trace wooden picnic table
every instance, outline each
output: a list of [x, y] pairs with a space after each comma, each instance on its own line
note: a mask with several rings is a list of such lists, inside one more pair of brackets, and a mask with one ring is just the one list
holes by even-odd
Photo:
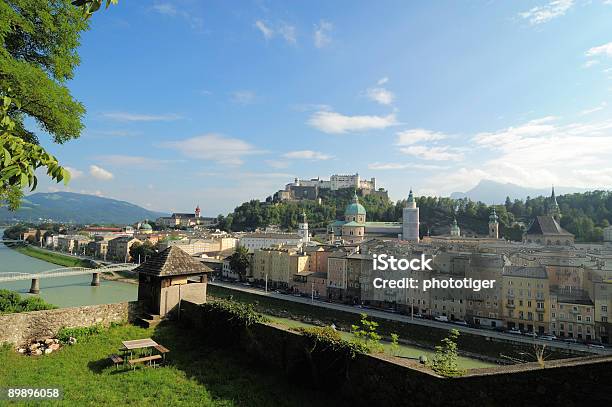
[[[126, 363], [133, 366], [135, 368], [136, 363], [154, 362], [158, 359], [162, 359], [165, 364], [166, 354], [170, 351], [150, 338], [146, 338], [144, 339], [122, 341], [123, 347], [121, 350], [129, 354], [122, 360]], [[158, 351], [161, 355], [153, 355], [132, 359], [133, 351], [141, 349], [150, 349], [153, 348]]]

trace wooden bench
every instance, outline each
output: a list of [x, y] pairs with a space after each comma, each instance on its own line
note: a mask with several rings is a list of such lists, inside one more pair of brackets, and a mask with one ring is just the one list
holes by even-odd
[[128, 362], [133, 368], [135, 370], [137, 364], [143, 363], [143, 364], [148, 362], [149, 365], [153, 365], [154, 368], [156, 366], [155, 362], [158, 360], [162, 359], [162, 355], [151, 355], [153, 356], [149, 356], [133, 359], [129, 359]]
[[120, 356], [116, 354], [113, 354], [109, 356], [109, 360], [110, 359], [112, 363], [114, 363], [116, 368], [118, 369], [119, 365], [123, 363], [124, 361], [124, 359]]
[[165, 364], [166, 360], [166, 353], [170, 352], [170, 350], [163, 346], [159, 344], [153, 347], [161, 354], [163, 359], [163, 363]]

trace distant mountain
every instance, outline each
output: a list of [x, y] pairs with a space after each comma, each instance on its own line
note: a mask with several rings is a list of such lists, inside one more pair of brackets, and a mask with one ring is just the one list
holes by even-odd
[[[482, 180], [474, 187], [466, 192], [455, 192], [451, 194], [451, 198], [457, 199], [468, 198], [474, 201], [480, 201], [489, 204], [503, 204], [508, 196], [511, 200], [518, 199], [524, 199], [528, 196], [532, 198], [539, 196], [549, 196], [551, 193], [551, 188], [529, 188], [510, 183], [501, 183], [489, 180]], [[586, 192], [587, 188], [559, 187], [555, 186], [555, 191], [557, 195], [581, 192]]]
[[28, 221], [50, 220], [60, 222], [69, 222], [83, 224], [97, 223], [102, 224], [130, 224], [145, 219], [155, 219], [166, 214], [151, 211], [127, 202], [90, 195], [67, 192], [58, 192], [56, 193], [36, 193], [25, 197], [19, 210], [11, 212], [4, 207], [0, 209], [0, 220], [11, 221], [17, 220]]

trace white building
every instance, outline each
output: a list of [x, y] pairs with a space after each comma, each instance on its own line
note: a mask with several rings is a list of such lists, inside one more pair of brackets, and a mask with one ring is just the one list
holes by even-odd
[[298, 224], [298, 234], [303, 242], [305, 243], [310, 241], [309, 234], [308, 225], [306, 216], [305, 212], [303, 212], [302, 217], [302, 222]]
[[318, 177], [310, 179], [301, 179], [295, 178], [294, 183], [286, 185], [286, 190], [288, 190], [292, 187], [317, 187], [320, 189], [330, 189], [333, 191], [350, 188], [372, 190], [376, 190], [376, 179], [372, 178], [369, 180], [361, 179], [358, 173], [354, 174], [344, 175], [333, 174], [330, 178], [330, 180], [325, 180]]
[[250, 253], [260, 249], [269, 248], [275, 245], [299, 245], [303, 242], [301, 234], [291, 233], [269, 233], [255, 232], [246, 234], [240, 237], [239, 241], [239, 245], [247, 248]]
[[407, 205], [403, 209], [402, 232], [402, 240], [419, 242], [419, 209], [416, 204], [413, 194], [412, 190], [410, 190]]

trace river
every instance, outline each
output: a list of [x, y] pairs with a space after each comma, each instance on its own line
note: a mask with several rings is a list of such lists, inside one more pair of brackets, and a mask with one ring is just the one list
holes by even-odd
[[[113, 281], [101, 280], [101, 286], [91, 287], [91, 275], [40, 279], [40, 292], [39, 296], [49, 303], [62, 307], [102, 304], [137, 300], [137, 285]], [[30, 257], [11, 249], [0, 243], [0, 272], [38, 273], [49, 270], [60, 268], [60, 266]], [[31, 284], [31, 279], [6, 283], [0, 283], [0, 288], [12, 290], [27, 295]], [[4, 230], [0, 229], [0, 238]]]

